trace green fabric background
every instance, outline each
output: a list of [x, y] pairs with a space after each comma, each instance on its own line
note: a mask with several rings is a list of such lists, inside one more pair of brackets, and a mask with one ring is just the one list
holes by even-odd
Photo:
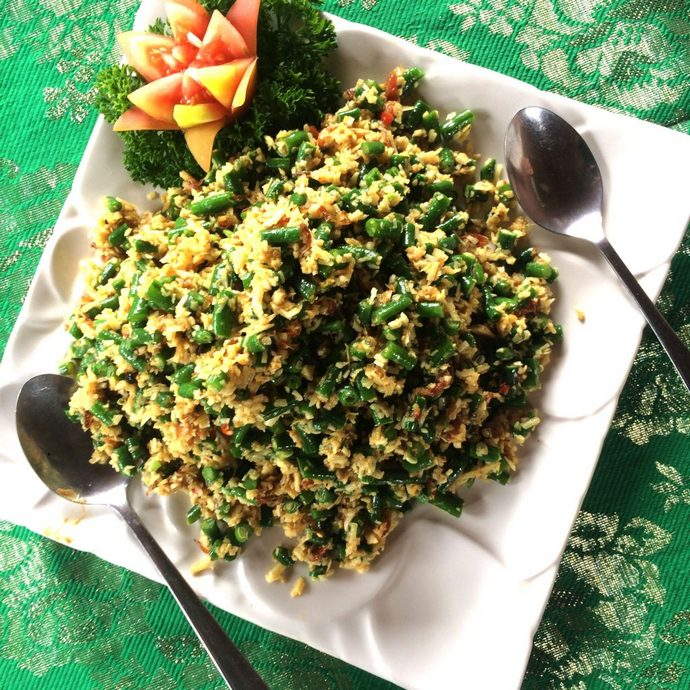
[[[586, 499], [565, 552], [554, 590], [537, 635], [524, 689], [651, 689], [690, 688], [690, 529], [690, 400], [655, 340], [646, 332]], [[520, 78], [537, 86], [690, 133], [690, 4], [681, 0], [408, 0], [327, 0], [326, 9], [349, 19], [368, 23], [432, 49]], [[219, 679], [165, 589], [95, 557], [76, 552], [5, 522], [0, 525], [0, 688], [111, 688], [126, 689], [219, 688]], [[0, 71], [3, 94], [0, 127], [0, 346], [3, 350], [43, 247], [69, 188], [94, 120], [91, 88], [96, 71], [113, 58], [114, 32], [130, 27], [136, 0], [3, 0], [0, 15]], [[357, 669], [215, 609], [215, 614], [273, 689], [381, 689], [394, 687]], [[685, 237], [659, 303], [686, 343], [690, 345], [690, 242]], [[640, 201], [649, 214], [665, 193], [688, 194], [687, 179], [666, 186], [654, 183], [653, 152], [640, 152], [640, 166], [650, 177], [650, 198]]]

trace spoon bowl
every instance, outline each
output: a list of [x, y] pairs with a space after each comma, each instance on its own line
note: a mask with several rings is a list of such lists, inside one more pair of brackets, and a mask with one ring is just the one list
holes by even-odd
[[505, 157], [508, 176], [519, 203], [524, 211], [535, 223], [550, 231], [590, 241], [597, 246], [633, 297], [673, 363], [686, 386], [690, 390], [690, 353], [649, 298], [605, 236], [602, 211], [604, 200], [601, 174], [595, 158], [585, 140], [567, 121], [548, 109], [532, 106], [518, 111], [511, 120], [505, 136]]
[[228, 686], [250, 690], [266, 690], [266, 686], [256, 672], [241, 654], [149, 532], [129, 504], [127, 493], [129, 478], [117, 473], [109, 465], [89, 463], [93, 448], [90, 435], [67, 417], [66, 410], [75, 382], [68, 377], [51, 374], [42, 374], [27, 381], [20, 391], [16, 409], [16, 427], [21, 446], [33, 469], [48, 488], [62, 497], [77, 503], [105, 505], [115, 510], [130, 528], [157, 568], [196, 634]]
[[110, 466], [88, 462], [94, 449], [90, 437], [79, 425], [70, 421], [66, 415], [67, 406], [74, 387], [74, 381], [70, 378], [53, 374], [43, 374], [34, 377], [25, 383], [18, 398], [16, 412], [16, 427], [21, 446], [34, 471], [51, 490], [66, 499], [81, 503], [96, 504], [126, 503], [127, 478], [117, 473]]
[[518, 111], [509, 124], [505, 137], [506, 169], [516, 195], [524, 211], [535, 223], [550, 231], [596, 242], [604, 237], [601, 216], [603, 201], [603, 187], [599, 167], [587, 143], [567, 121], [551, 111], [540, 107], [529, 107]]

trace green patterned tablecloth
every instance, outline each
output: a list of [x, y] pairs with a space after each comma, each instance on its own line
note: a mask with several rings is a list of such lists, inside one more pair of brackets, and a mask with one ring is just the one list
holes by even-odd
[[[646, 332], [591, 486], [564, 555], [556, 585], [536, 636], [524, 689], [661, 689], [690, 688], [690, 400], [655, 340]], [[326, 9], [349, 19], [367, 23], [433, 49], [516, 77], [543, 88], [690, 133], [690, 3], [679, 0], [327, 0]], [[40, 688], [203, 689], [220, 687], [218, 677], [164, 588], [95, 557], [78, 553], [5, 522], [0, 527], [0, 689]], [[0, 71], [4, 94], [0, 116], [0, 350], [4, 347], [44, 245], [65, 198], [94, 120], [92, 85], [96, 71], [112, 59], [114, 33], [130, 26], [137, 0], [4, 0], [0, 17]], [[390, 684], [304, 646], [215, 609], [218, 618], [273, 689], [392, 688]], [[690, 345], [690, 243], [686, 237], [659, 302], [671, 323]], [[650, 205], [668, 193], [688, 194], [688, 180], [654, 183], [653, 152], [640, 152], [640, 165], [650, 177]]]

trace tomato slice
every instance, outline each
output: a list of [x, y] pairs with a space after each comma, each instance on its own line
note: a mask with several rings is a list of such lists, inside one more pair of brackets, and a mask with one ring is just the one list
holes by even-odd
[[389, 127], [391, 126], [395, 119], [395, 101], [386, 101], [381, 117], [383, 124]]
[[130, 93], [128, 97], [131, 102], [152, 118], [174, 124], [173, 111], [174, 105], [180, 102], [182, 91], [183, 74], [178, 72], [149, 83]]
[[207, 90], [215, 99], [229, 110], [233, 107], [233, 99], [245, 73], [253, 61], [249, 58], [241, 58], [224, 64], [197, 68], [191, 67], [187, 70], [187, 74]]
[[206, 88], [192, 78], [193, 69], [187, 69], [183, 75], [181, 103], [186, 104], [197, 104], [212, 101], [213, 97]]
[[215, 10], [212, 16], [193, 65], [200, 67], [225, 63], [234, 59], [248, 56], [249, 52], [246, 43], [236, 28], [219, 11]]
[[237, 88], [232, 101], [232, 111], [233, 117], [239, 116], [248, 105], [252, 98], [255, 90], [257, 70], [258, 58], [255, 58], [245, 70], [241, 80]]
[[187, 33], [192, 33], [200, 39], [203, 37], [209, 22], [209, 16], [204, 7], [194, 0], [166, 0], [164, 6], [167, 18], [171, 26], [174, 38], [177, 40], [187, 40]]
[[117, 119], [113, 126], [113, 131], [148, 130], [174, 130], [180, 128], [175, 124], [154, 119], [139, 108], [133, 106], [130, 108]]
[[239, 32], [243, 38], [251, 55], [257, 55], [257, 26], [260, 0], [236, 0], [228, 12], [226, 16]]
[[177, 61], [173, 56], [175, 45], [173, 39], [161, 35], [139, 31], [128, 31], [118, 35], [117, 39], [126, 61], [143, 77], [148, 81], [159, 79], [179, 69]]
[[385, 96], [387, 100], [395, 101], [399, 100], [398, 83], [398, 74], [397, 70], [392, 70], [389, 75], [386, 82], [385, 89]]
[[224, 118], [228, 113], [217, 101], [202, 103], [190, 105], [188, 104], [179, 104], [174, 106], [173, 114], [175, 121], [180, 128], [185, 129]]
[[204, 171], [208, 171], [210, 167], [214, 140], [217, 134], [225, 124], [225, 120], [218, 120], [199, 125], [184, 130], [184, 134], [187, 146], [197, 162]]

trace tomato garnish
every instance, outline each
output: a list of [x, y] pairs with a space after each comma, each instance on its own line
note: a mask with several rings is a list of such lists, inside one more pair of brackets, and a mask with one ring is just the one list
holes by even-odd
[[395, 119], [395, 101], [387, 101], [385, 105], [381, 116], [381, 120], [386, 126], [390, 127]]
[[399, 99], [398, 84], [398, 74], [394, 69], [389, 75], [386, 82], [385, 91], [385, 95], [387, 100], [397, 101]]

